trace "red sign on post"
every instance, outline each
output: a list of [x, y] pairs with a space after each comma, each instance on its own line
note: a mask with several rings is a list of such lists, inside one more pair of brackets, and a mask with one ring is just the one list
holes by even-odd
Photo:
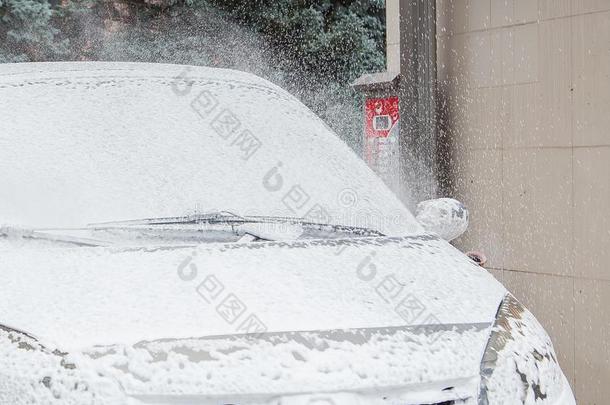
[[365, 134], [364, 157], [369, 166], [396, 192], [399, 184], [399, 99], [395, 96], [383, 98], [370, 98], [365, 101]]
[[383, 138], [388, 137], [392, 128], [399, 122], [399, 102], [398, 97], [379, 98], [371, 98], [366, 100], [365, 105], [365, 130], [366, 138]]

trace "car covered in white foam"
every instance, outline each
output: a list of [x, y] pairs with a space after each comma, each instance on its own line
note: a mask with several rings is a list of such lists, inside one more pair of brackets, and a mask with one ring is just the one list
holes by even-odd
[[[419, 222], [378, 178], [319, 118], [283, 89], [250, 74], [228, 70], [168, 65], [113, 63], [0, 64], [0, 324], [0, 404], [334, 404], [480, 404], [574, 405], [573, 395], [560, 368], [550, 339], [535, 318], [489, 273]], [[444, 209], [438, 204], [427, 210], [426, 225], [434, 222], [429, 213]]]

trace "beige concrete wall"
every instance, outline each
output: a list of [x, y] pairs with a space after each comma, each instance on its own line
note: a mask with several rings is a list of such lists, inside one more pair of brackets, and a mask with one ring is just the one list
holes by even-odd
[[579, 404], [610, 405], [610, 0], [437, 0], [438, 63], [441, 97], [449, 109], [447, 128], [451, 145], [454, 194], [471, 209], [471, 227], [457, 243], [461, 249], [481, 249], [489, 258], [490, 271], [532, 310], [553, 338], [562, 366], [572, 385]]

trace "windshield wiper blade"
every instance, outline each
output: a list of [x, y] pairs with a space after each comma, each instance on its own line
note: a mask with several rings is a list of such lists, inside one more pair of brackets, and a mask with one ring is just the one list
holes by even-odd
[[373, 229], [361, 227], [313, 222], [303, 218], [293, 217], [263, 216], [242, 216], [226, 211], [215, 212], [200, 214], [192, 214], [183, 216], [140, 219], [89, 224], [87, 228], [97, 230], [124, 228], [131, 228], [153, 226], [151, 227], [178, 225], [225, 225], [230, 226], [248, 224], [264, 223], [273, 224], [289, 224], [300, 225], [304, 227], [315, 231], [337, 233], [343, 233], [365, 237], [386, 236], [382, 233]]
[[157, 227], [177, 225], [216, 225], [229, 226], [235, 231], [235, 226], [250, 224], [284, 224], [299, 225], [310, 231], [310, 234], [346, 234], [361, 237], [376, 237], [385, 236], [384, 234], [376, 230], [368, 228], [352, 226], [312, 222], [303, 218], [293, 217], [263, 216], [242, 216], [226, 211], [170, 217], [149, 218], [143, 219], [119, 221], [89, 224], [88, 229], [98, 230], [119, 229], [134, 229], [140, 227]]
[[24, 229], [14, 228], [0, 228], [0, 235], [57, 242], [92, 247], [119, 246], [123, 244], [144, 243], [206, 243], [223, 242], [228, 243], [307, 239], [330, 239], [376, 237], [384, 237], [383, 233], [373, 229], [353, 226], [311, 222], [303, 218], [264, 216], [242, 216], [226, 211], [178, 216], [116, 221], [90, 224], [85, 227], [57, 229], [53, 228]]
[[117, 221], [98, 223], [88, 224], [87, 227], [97, 229], [120, 227], [142, 226], [151, 225], [170, 225], [193, 224], [227, 222], [248, 222], [245, 218], [227, 211], [223, 211], [219, 212], [215, 212], [202, 214], [191, 214], [182, 216], [170, 217], [149, 218], [132, 220]]
[[[305, 239], [336, 239], [343, 238], [384, 237], [383, 233], [369, 228], [313, 222], [303, 218], [268, 216], [242, 216], [226, 211], [201, 213], [178, 216], [116, 221], [90, 224], [85, 227], [60, 229], [46, 228], [31, 229], [1, 228], [0, 235], [73, 244], [80, 246], [117, 246], [123, 243], [155, 243], [161, 241], [167, 243], [250, 242]], [[103, 240], [96, 238], [101, 236]]]

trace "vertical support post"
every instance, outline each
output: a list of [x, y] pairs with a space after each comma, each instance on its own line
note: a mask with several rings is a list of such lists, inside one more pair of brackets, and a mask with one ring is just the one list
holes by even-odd
[[437, 155], [437, 127], [436, 86], [437, 82], [436, 59], [436, 2], [432, 0], [399, 0], [400, 52], [401, 79], [399, 83], [400, 107], [402, 121], [400, 138], [401, 158], [401, 176], [406, 184], [406, 200], [411, 206], [423, 200], [437, 197], [439, 177]]

